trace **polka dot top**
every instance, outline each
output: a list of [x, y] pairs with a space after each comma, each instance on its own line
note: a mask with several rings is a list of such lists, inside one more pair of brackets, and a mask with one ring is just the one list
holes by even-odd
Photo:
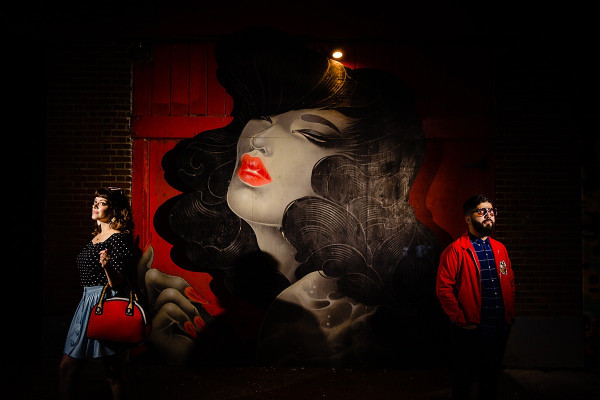
[[104, 241], [95, 244], [91, 241], [84, 247], [77, 257], [76, 263], [79, 273], [81, 286], [102, 286], [107, 284], [107, 278], [100, 262], [99, 252], [108, 248], [108, 253], [110, 257], [107, 266], [125, 274], [130, 267], [133, 255], [130, 235], [126, 233], [114, 233]]

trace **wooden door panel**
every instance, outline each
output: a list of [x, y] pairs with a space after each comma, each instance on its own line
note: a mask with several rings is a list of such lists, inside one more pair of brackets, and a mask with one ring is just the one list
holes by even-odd
[[207, 83], [207, 78], [208, 74], [207, 67], [207, 53], [208, 51], [206, 43], [191, 43], [189, 51], [189, 69], [190, 73], [189, 80], [189, 115], [193, 115], [195, 116], [208, 114], [207, 107], [208, 102]]
[[190, 49], [188, 44], [176, 44], [172, 46], [171, 55], [171, 66], [170, 77], [171, 83], [170, 92], [170, 115], [189, 115], [190, 73]]
[[171, 106], [171, 81], [170, 77], [171, 71], [170, 67], [171, 61], [171, 46], [166, 44], [160, 44], [155, 47], [154, 51], [152, 80], [151, 83], [151, 111], [153, 116], [165, 115], [169, 115]]

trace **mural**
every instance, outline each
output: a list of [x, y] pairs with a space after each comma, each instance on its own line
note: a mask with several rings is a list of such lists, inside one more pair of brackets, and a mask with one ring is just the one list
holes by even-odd
[[[439, 249], [434, 235], [416, 217], [408, 201], [409, 191], [425, 155], [425, 139], [411, 92], [393, 75], [374, 69], [350, 69], [276, 32], [252, 30], [230, 36], [216, 46], [217, 78], [233, 99], [233, 121], [224, 128], [207, 131], [179, 142], [163, 160], [167, 181], [183, 193], [164, 204], [155, 217], [155, 223], [168, 226], [173, 261], [186, 271], [209, 272], [214, 278], [205, 292], [193, 287], [183, 278], [151, 268], [151, 260], [147, 260], [144, 279], [150, 300], [156, 310], [150, 344], [164, 357], [173, 363], [196, 362], [254, 362], [271, 365], [338, 366], [363, 365], [415, 365], [436, 353], [441, 315], [434, 291]], [[213, 298], [217, 298], [228, 312], [215, 311]], [[237, 326], [227, 316], [237, 308]]]

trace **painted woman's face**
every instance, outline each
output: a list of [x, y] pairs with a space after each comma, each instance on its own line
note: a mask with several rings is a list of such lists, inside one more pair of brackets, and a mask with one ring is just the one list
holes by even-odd
[[339, 148], [325, 146], [333, 139], [339, 139], [350, 123], [350, 119], [333, 110], [304, 109], [291, 111], [274, 116], [250, 120], [244, 128], [238, 141], [237, 154], [237, 162], [227, 195], [228, 204], [232, 211], [241, 218], [249, 222], [273, 226], [281, 226], [284, 210], [292, 201], [305, 196], [315, 195], [311, 183], [312, 169], [320, 159], [340, 152]]

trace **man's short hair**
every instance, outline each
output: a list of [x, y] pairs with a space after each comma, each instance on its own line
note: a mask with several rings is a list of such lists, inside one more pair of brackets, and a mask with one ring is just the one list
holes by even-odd
[[471, 197], [467, 199], [463, 205], [463, 210], [465, 215], [476, 208], [479, 204], [486, 202], [491, 202], [486, 196], [482, 194], [478, 194]]

